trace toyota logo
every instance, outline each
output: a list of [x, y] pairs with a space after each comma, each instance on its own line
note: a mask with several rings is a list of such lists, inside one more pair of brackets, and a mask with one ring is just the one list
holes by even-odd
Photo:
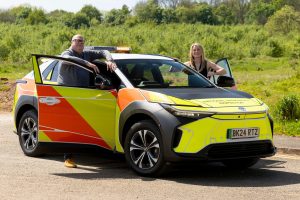
[[238, 109], [244, 112], [246, 112], [246, 108], [244, 107], [239, 107]]

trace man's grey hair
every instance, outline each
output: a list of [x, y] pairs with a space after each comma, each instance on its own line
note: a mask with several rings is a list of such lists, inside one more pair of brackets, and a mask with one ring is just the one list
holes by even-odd
[[73, 36], [71, 41], [75, 41], [73, 40], [78, 39], [80, 38], [84, 40], [84, 37], [82, 35], [78, 34], [77, 34]]

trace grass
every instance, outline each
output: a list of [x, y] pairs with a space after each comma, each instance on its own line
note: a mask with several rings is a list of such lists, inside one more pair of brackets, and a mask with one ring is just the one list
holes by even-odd
[[13, 64], [10, 62], [1, 62], [0, 60], [0, 78], [6, 78], [10, 80], [15, 80], [21, 78], [25, 75], [32, 70], [32, 65], [30, 60], [28, 63], [13, 63]]

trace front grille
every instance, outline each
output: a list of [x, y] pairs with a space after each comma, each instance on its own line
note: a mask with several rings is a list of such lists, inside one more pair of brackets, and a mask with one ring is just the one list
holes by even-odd
[[261, 156], [271, 154], [275, 153], [274, 152], [274, 148], [271, 142], [258, 142], [254, 143], [233, 143], [219, 144], [211, 145], [206, 154], [208, 158], [215, 159], [223, 159], [229, 158], [248, 157]]

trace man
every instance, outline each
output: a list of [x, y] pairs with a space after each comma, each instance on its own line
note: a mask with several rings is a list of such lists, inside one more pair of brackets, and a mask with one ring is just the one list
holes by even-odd
[[[89, 67], [97, 73], [99, 73], [98, 67], [91, 62], [96, 59], [106, 58], [107, 70], [112, 71], [116, 69], [116, 65], [113, 61], [111, 54], [106, 50], [97, 50], [99, 51], [91, 50], [93, 51], [88, 50], [88, 51], [84, 50], [84, 37], [78, 34], [72, 37], [71, 44], [70, 48], [63, 52], [61, 55], [66, 58], [70, 58], [73, 60], [85, 65]], [[68, 65], [64, 63], [61, 67], [59, 71], [58, 80], [59, 85], [75, 86], [89, 86], [90, 80], [90, 75], [88, 71], [73, 65]]]
[[[91, 62], [96, 59], [105, 58], [107, 66], [107, 70], [114, 71], [116, 68], [116, 64], [115, 64], [109, 51], [104, 50], [96, 51], [84, 51], [84, 37], [78, 34], [72, 37], [71, 44], [70, 48], [63, 52], [61, 55], [66, 58], [70, 58], [75, 61], [79, 63], [83, 64], [89, 67], [97, 73], [99, 73], [98, 67]], [[80, 86], [82, 87], [89, 86], [90, 82], [90, 74], [87, 70], [71, 65], [64, 63], [60, 68], [58, 78], [58, 82], [60, 85], [73, 86]], [[72, 154], [64, 153], [64, 163], [66, 167], [72, 168], [76, 168], [77, 166], [73, 160]]]

